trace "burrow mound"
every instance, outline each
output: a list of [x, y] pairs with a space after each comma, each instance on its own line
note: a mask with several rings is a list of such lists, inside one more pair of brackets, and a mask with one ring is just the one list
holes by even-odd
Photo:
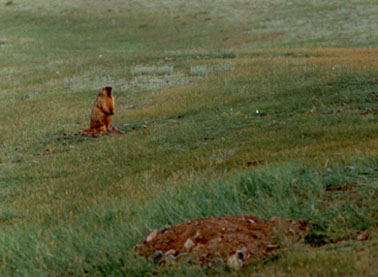
[[197, 262], [202, 265], [207, 265], [212, 262], [217, 261], [225, 262], [234, 269], [238, 269], [252, 261], [266, 257], [272, 252], [280, 248], [280, 241], [284, 240], [288, 244], [299, 240], [306, 231], [306, 224], [300, 221], [298, 222], [278, 218], [274, 218], [270, 221], [264, 221], [252, 216], [229, 216], [227, 217], [216, 217], [202, 218], [189, 221], [179, 225], [152, 231], [143, 242], [135, 246], [136, 252], [140, 255], [152, 260], [157, 264], [167, 263], [169, 264], [176, 263], [183, 260], [190, 263]]
[[122, 134], [125, 132], [123, 131], [122, 131], [120, 127], [119, 127], [114, 126], [110, 127], [105, 131], [87, 130], [83, 130], [76, 132], [68, 134], [64, 133], [61, 136], [61, 138], [67, 138], [77, 136], [86, 137], [90, 137], [95, 138], [100, 137], [106, 135], [108, 136], [116, 134]]

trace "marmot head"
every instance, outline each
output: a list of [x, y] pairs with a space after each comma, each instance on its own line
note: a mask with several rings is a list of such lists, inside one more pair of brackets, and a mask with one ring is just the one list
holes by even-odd
[[106, 86], [104, 87], [103, 87], [101, 91], [105, 93], [107, 96], [111, 97], [112, 95], [112, 87], [110, 86]]

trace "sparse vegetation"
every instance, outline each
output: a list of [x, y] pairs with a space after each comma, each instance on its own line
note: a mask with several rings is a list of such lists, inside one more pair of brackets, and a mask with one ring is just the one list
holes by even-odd
[[173, 73], [173, 66], [146, 66], [138, 65], [131, 69], [131, 74], [134, 75], [168, 75]]
[[198, 65], [194, 66], [191, 66], [190, 71], [191, 75], [202, 75], [206, 76], [210, 73], [211, 73], [210, 69], [205, 65]]
[[[232, 274], [223, 264], [210, 268], [187, 266], [176, 268], [161, 268], [135, 255], [133, 248], [151, 230], [198, 217], [252, 214], [266, 220], [276, 216], [309, 222], [311, 230], [302, 241], [242, 270], [237, 274], [294, 275], [377, 275], [378, 161], [377, 114], [378, 80], [377, 4], [373, 1], [268, 1], [204, 1], [196, 2], [176, 0], [150, 1], [92, 1], [90, 7], [86, 1], [34, 1], [18, 0], [0, 10], [0, 276], [122, 275], [126, 276]], [[60, 134], [78, 131], [87, 127], [93, 102], [100, 88], [106, 85], [113, 86], [117, 104], [113, 124], [121, 128], [126, 134], [96, 139], [60, 138]], [[368, 240], [356, 240], [361, 231], [367, 234]]]

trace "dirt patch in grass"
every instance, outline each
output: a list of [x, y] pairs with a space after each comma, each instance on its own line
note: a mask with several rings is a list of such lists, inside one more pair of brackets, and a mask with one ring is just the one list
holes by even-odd
[[[71, 133], [64, 133], [60, 135], [60, 139], [67, 139], [78, 136], [79, 137], [85, 137], [96, 138], [104, 136], [109, 136], [117, 134], [124, 134], [128, 132], [140, 129], [144, 129], [148, 127], [148, 125], [149, 125], [160, 122], [156, 120], [152, 120], [148, 122], [146, 121], [140, 121], [129, 123], [124, 124], [121, 126], [112, 126], [110, 127], [105, 131], [87, 130], [87, 129]], [[183, 118], [181, 117], [183, 116], [179, 115], [174, 118]]]
[[230, 216], [228, 217], [216, 217], [202, 218], [189, 221], [182, 224], [158, 230], [152, 231], [142, 243], [135, 246], [135, 249], [138, 254], [152, 260], [157, 264], [174, 263], [181, 261], [198, 263], [202, 265], [208, 265], [215, 261], [221, 262], [225, 262], [234, 269], [238, 269], [252, 261], [264, 258], [281, 247], [280, 242], [284, 236], [286, 242], [295, 242], [305, 233], [307, 228], [305, 223], [275, 218], [270, 221], [264, 221], [252, 216]]
[[116, 127], [114, 126], [109, 128], [105, 131], [88, 130], [84, 130], [68, 134], [64, 133], [61, 136], [61, 138], [67, 138], [76, 136], [89, 137], [95, 138], [107, 135], [108, 136], [116, 134], [122, 134], [124, 133], [121, 129], [120, 127]]
[[341, 186], [337, 187], [329, 188], [326, 189], [326, 194], [329, 195], [335, 192], [345, 192], [350, 191], [357, 187], [357, 184], [353, 184], [351, 185]]

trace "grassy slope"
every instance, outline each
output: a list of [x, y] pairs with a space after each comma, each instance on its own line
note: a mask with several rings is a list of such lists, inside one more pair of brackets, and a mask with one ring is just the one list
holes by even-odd
[[[349, 241], [361, 229], [373, 230], [377, 213], [376, 196], [377, 138], [377, 72], [378, 64], [376, 6], [373, 0], [347, 4], [342, 1], [256, 1], [252, 4], [248, 1], [204, 1], [188, 4], [184, 1], [139, 2], [109, 1], [72, 1], [57, 2], [35, 1], [32, 7], [27, 1], [14, 1], [13, 5], [0, 8], [0, 226], [1, 270], [5, 273], [41, 274], [73, 272], [80, 275], [85, 271], [142, 275], [158, 270], [151, 265], [128, 257], [134, 243], [142, 239], [148, 229], [200, 216], [252, 213], [265, 218], [276, 216], [306, 219], [314, 224], [314, 236], [326, 242], [348, 240], [340, 246], [313, 248], [306, 244], [281, 253], [277, 261], [267, 261], [246, 269], [245, 274], [250, 272], [303, 274], [305, 268], [319, 273], [367, 273], [375, 270], [377, 235], [372, 231], [368, 242]], [[92, 103], [99, 88], [108, 83], [115, 87], [117, 109], [113, 124], [125, 127], [126, 135], [85, 141], [79, 139], [59, 140], [59, 134], [86, 128]], [[332, 195], [334, 208], [323, 209], [328, 196], [323, 189], [334, 186], [343, 186], [357, 182], [356, 192]], [[256, 195], [245, 189], [244, 179], [255, 178], [260, 185], [268, 184]], [[259, 171], [246, 169], [246, 162], [261, 159], [270, 164]], [[344, 173], [344, 165], [355, 165], [352, 173]], [[164, 75], [164, 66], [174, 67]], [[298, 179], [298, 191], [292, 188]], [[146, 67], [144, 76], [139, 70]]]

